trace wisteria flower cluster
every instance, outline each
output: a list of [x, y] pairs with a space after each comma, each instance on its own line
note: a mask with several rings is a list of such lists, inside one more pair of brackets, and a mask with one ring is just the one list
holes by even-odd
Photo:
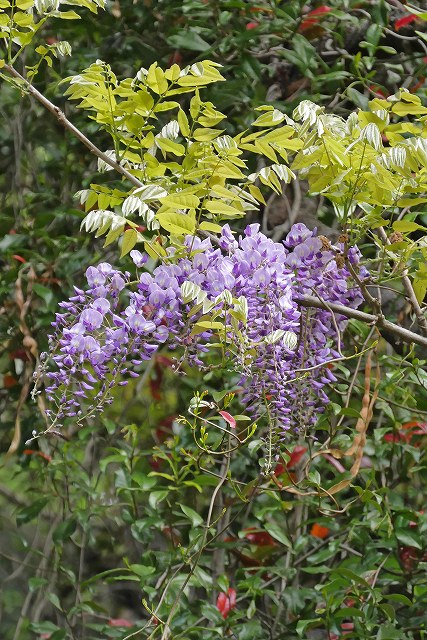
[[[65, 418], [81, 419], [111, 403], [113, 389], [140, 375], [141, 366], [160, 349], [173, 350], [193, 366], [203, 367], [213, 336], [222, 338], [228, 363], [241, 375], [242, 403], [254, 417], [266, 414], [282, 430], [303, 428], [313, 422], [328, 400], [324, 387], [336, 379], [326, 365], [332, 359], [339, 357], [338, 345], [347, 321], [345, 317], [323, 309], [302, 309], [297, 300], [302, 296], [314, 294], [327, 303], [336, 302], [355, 308], [360, 304], [362, 297], [339, 253], [341, 246], [332, 247], [325, 238], [319, 238], [303, 224], [295, 224], [283, 243], [276, 243], [261, 233], [257, 224], [248, 225], [240, 239], [236, 239], [227, 224], [223, 229], [218, 246], [213, 246], [211, 240], [188, 236], [185, 240], [186, 253], [177, 257], [174, 249], [169, 247], [167, 259], [151, 273], [144, 271], [133, 282], [129, 273], [123, 273], [106, 263], [86, 269], [86, 290], [75, 288], [75, 295], [61, 305], [63, 313], [56, 315], [55, 332], [50, 337], [50, 354], [42, 368], [50, 381], [46, 394], [52, 404], [49, 414], [52, 423], [59, 426]], [[145, 265], [148, 257], [134, 249], [130, 254], [137, 269]], [[350, 249], [348, 259], [356, 267], [359, 258], [358, 249]], [[210, 324], [209, 317], [221, 320]], [[218, 324], [225, 329], [221, 332], [216, 329]], [[47, 370], [51, 360], [55, 366]]]

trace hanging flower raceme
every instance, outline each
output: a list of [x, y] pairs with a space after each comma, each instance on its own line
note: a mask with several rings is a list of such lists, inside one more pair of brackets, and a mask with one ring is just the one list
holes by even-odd
[[[185, 240], [186, 256], [174, 258], [175, 250], [170, 247], [167, 260], [151, 273], [143, 272], [136, 281], [131, 282], [129, 273], [121, 273], [105, 262], [86, 270], [87, 288], [75, 290], [75, 295], [61, 305], [64, 312], [56, 315], [55, 332], [50, 338], [50, 358], [56, 370], [48, 370], [46, 358], [41, 370], [51, 380], [46, 393], [55, 408], [50, 409], [49, 417], [57, 426], [66, 418], [83, 418], [83, 404], [90, 404], [84, 415], [102, 410], [104, 405], [112, 402], [112, 391], [116, 386], [127, 384], [129, 378], [139, 376], [139, 367], [160, 348], [173, 350], [192, 366], [205, 367], [204, 355], [210, 350], [213, 336], [223, 344], [225, 354], [241, 376], [242, 402], [254, 417], [267, 414], [270, 421], [283, 430], [313, 423], [328, 399], [323, 387], [336, 379], [325, 363], [340, 356], [337, 346], [347, 321], [345, 317], [322, 309], [301, 309], [297, 299], [304, 295], [314, 295], [327, 303], [335, 302], [356, 308], [362, 300], [359, 289], [353, 284], [338, 247], [333, 248], [302, 224], [294, 225], [283, 244], [275, 243], [259, 231], [259, 224], [247, 226], [243, 236], [236, 240], [226, 224], [216, 248], [210, 241], [188, 236]], [[145, 264], [147, 257], [136, 250], [130, 253], [137, 268]], [[358, 251], [350, 248], [348, 259], [357, 269]]]

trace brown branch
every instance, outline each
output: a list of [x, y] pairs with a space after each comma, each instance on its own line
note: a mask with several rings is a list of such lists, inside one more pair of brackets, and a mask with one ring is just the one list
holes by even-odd
[[422, 346], [427, 347], [427, 338], [404, 328], [387, 320], [383, 317], [368, 313], [342, 305], [328, 302], [328, 304], [312, 296], [304, 296], [302, 297], [296, 297], [295, 300], [300, 306], [329, 310], [342, 315], [348, 318], [356, 319], [368, 324], [377, 326], [379, 330], [383, 329], [397, 336], [403, 341], [407, 343], [414, 343]]
[[143, 183], [117, 162], [111, 159], [108, 155], [103, 152], [86, 137], [65, 115], [57, 106], [50, 101], [41, 93], [11, 65], [6, 64], [2, 67], [6, 71], [13, 77], [18, 79], [23, 86], [23, 90], [33, 97], [49, 111], [65, 129], [69, 131], [85, 145], [92, 153], [130, 181], [134, 185], [138, 187], [143, 186]]
[[[402, 282], [409, 300], [416, 316], [418, 324], [425, 336], [427, 336], [427, 319], [421, 308], [421, 307], [416, 297], [412, 284], [408, 275], [408, 271], [409, 270], [405, 269], [402, 274]], [[388, 245], [391, 244], [389, 239], [386, 234], [385, 230], [381, 226], [378, 229], [378, 234], [384, 244]]]

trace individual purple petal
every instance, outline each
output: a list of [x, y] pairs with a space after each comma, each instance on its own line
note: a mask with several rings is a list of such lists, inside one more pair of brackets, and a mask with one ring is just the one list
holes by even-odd
[[143, 267], [144, 264], [148, 261], [148, 257], [147, 254], [143, 254], [139, 251], [137, 250], [133, 250], [130, 252], [130, 256], [134, 263], [137, 267]]

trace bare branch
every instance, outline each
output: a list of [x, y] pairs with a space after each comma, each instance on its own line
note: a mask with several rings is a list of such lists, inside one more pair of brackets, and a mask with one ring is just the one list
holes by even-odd
[[414, 343], [422, 346], [427, 347], [427, 338], [415, 333], [389, 321], [381, 316], [371, 314], [339, 304], [327, 302], [328, 304], [312, 296], [305, 296], [301, 297], [296, 297], [295, 300], [301, 307], [309, 307], [329, 310], [342, 315], [348, 318], [359, 320], [368, 324], [377, 326], [380, 330], [383, 329], [397, 336], [403, 341], [407, 343]]
[[49, 111], [53, 114], [60, 124], [77, 138], [96, 156], [114, 169], [126, 178], [134, 185], [138, 187], [143, 186], [143, 183], [126, 169], [103, 152], [86, 137], [65, 115], [57, 106], [50, 101], [41, 93], [11, 65], [5, 64], [3, 68], [6, 71], [12, 76], [18, 79], [23, 85], [23, 89], [45, 107]]

